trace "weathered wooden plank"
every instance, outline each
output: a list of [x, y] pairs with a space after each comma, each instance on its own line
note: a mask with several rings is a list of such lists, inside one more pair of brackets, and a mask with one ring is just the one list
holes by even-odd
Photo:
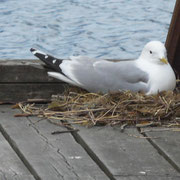
[[7, 61], [0, 61], [0, 101], [5, 102], [9, 101], [10, 102], [17, 102], [26, 100], [29, 98], [43, 98], [48, 99], [50, 98], [52, 94], [58, 94], [63, 92], [64, 90], [64, 85], [65, 83], [54, 79], [47, 76], [47, 74], [46, 70], [38, 60], [9, 60]]
[[179, 177], [171, 177], [157, 176], [130, 176], [126, 177], [120, 177], [116, 179], [118, 180], [179, 180]]
[[47, 76], [47, 74], [46, 70], [38, 60], [9, 60], [7, 61], [0, 61], [0, 102], [17, 102], [26, 100], [29, 98], [41, 98], [50, 99], [52, 94], [58, 94], [63, 92], [65, 83], [54, 79]]
[[161, 156], [157, 152], [149, 142], [140, 135], [136, 129], [126, 129], [125, 133], [121, 133], [119, 129], [114, 129], [110, 127], [94, 127], [90, 129], [86, 129], [81, 127], [77, 127], [80, 128], [76, 139], [88, 145], [83, 145], [89, 147], [90, 151], [93, 151], [99, 159], [113, 175], [114, 179], [153, 179], [153, 178], [157, 179], [180, 178], [180, 174], [178, 174], [174, 168]]
[[153, 128], [149, 129], [144, 129], [146, 130], [150, 130], [150, 131], [145, 133], [147, 136], [152, 137], [157, 137], [154, 139], [152, 138], [151, 140], [154, 144], [158, 148], [161, 153], [165, 154], [166, 158], [179, 169], [179, 173], [180, 171], [180, 135], [179, 131], [171, 131], [173, 130], [162, 131], [163, 128]]
[[20, 111], [12, 110], [7, 107], [2, 106], [0, 112], [1, 119], [0, 120], [1, 125], [4, 130], [8, 134], [10, 141], [14, 142], [16, 147], [29, 168], [34, 171], [39, 179], [47, 180], [51, 179], [56, 180], [70, 180], [70, 179], [74, 180], [85, 179], [90, 180], [94, 179], [103, 180], [109, 179], [107, 177], [100, 169], [92, 160], [82, 148], [73, 138], [71, 134], [51, 135], [51, 132], [57, 130], [64, 130], [64, 129], [55, 125], [51, 124], [45, 120], [38, 121], [38, 119], [16, 118], [13, 117], [13, 114]]
[[29, 83], [44, 82], [61, 82], [53, 78], [49, 77], [48, 78], [47, 71], [43, 66], [40, 60], [15, 60], [1, 61], [0, 59], [0, 83], [9, 83], [7, 82], [14, 83], [12, 82], [19, 83], [26, 83], [31, 82]]
[[0, 132], [0, 179], [2, 180], [6, 180], [6, 179], [10, 180], [14, 180], [16, 179], [21, 180], [25, 179], [29, 180], [33, 180], [34, 178], [30, 172], [28, 170], [23, 163], [19, 158], [15, 152], [13, 150], [6, 140], [2, 135]]
[[178, 0], [177, 0], [175, 6], [171, 22], [169, 30], [166, 41], [166, 46], [168, 54], [168, 58], [174, 68], [175, 68], [179, 75], [180, 75], [180, 22], [180, 1]]
[[65, 87], [65, 84], [63, 83], [23, 83], [9, 84], [3, 83], [5, 84], [0, 84], [0, 102], [17, 102], [24, 101], [28, 99], [35, 98], [41, 98], [50, 99], [52, 94], [59, 94], [63, 92]]
[[31, 176], [23, 175], [16, 175], [12, 176], [11, 174], [5, 174], [1, 172], [0, 173], [0, 180], [33, 180], [35, 179]]

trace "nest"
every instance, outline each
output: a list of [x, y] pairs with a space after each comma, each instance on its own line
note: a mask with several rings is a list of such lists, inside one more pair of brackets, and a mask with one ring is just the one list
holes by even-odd
[[76, 88], [70, 88], [64, 92], [64, 94], [52, 96], [52, 99], [50, 103], [46, 105], [40, 106], [34, 103], [19, 103], [18, 106], [24, 111], [24, 116], [34, 116], [44, 117], [57, 122], [62, 125], [79, 124], [87, 126], [107, 125], [124, 125], [122, 124], [140, 126], [149, 125], [158, 126], [156, 125], [180, 126], [180, 94], [177, 92], [173, 92], [171, 91], [159, 93], [156, 95], [150, 95], [148, 96], [142, 93], [133, 93], [129, 91], [114, 93], [105, 94], [89, 93], [83, 90]]

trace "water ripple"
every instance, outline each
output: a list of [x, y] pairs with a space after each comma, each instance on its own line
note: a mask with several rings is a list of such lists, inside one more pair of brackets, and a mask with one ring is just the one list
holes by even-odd
[[45, 49], [50, 53], [54, 54], [61, 58], [66, 58], [71, 55], [87, 55], [92, 57], [111, 58], [133, 58], [137, 57], [145, 43], [155, 39], [164, 42], [166, 37], [175, 1], [176, 0], [146, 0], [148, 1], [140, 0], [129, 1], [125, 0], [103, 0], [99, 1], [95, 0], [90, 0], [85, 2], [82, 0], [46, 0], [33, 0], [29, 1], [25, 0], [0, 0], [0, 59], [35, 58], [29, 53], [29, 48], [35, 45], [43, 49]]

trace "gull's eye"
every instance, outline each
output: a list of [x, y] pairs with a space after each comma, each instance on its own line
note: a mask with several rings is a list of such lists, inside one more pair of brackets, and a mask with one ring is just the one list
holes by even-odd
[[151, 55], [152, 53], [152, 51], [148, 51], [150, 52]]

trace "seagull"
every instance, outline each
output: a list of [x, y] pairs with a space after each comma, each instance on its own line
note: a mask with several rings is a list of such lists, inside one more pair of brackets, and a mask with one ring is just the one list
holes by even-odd
[[174, 90], [176, 83], [176, 79], [175, 74], [172, 68], [167, 59], [167, 52], [164, 44], [159, 41], [151, 41], [145, 45], [138, 59], [132, 60], [109, 60], [92, 58], [84, 56], [70, 56], [70, 59], [59, 59], [38, 50], [33, 48], [30, 49], [31, 52], [53, 70], [52, 72], [48, 72], [48, 75], [52, 77], [70, 84], [76, 86], [83, 88], [90, 92], [99, 92], [106, 93], [111, 92], [124, 91], [129, 90], [133, 92], [143, 92], [148, 95], [152, 94], [156, 94], [162, 91]]

